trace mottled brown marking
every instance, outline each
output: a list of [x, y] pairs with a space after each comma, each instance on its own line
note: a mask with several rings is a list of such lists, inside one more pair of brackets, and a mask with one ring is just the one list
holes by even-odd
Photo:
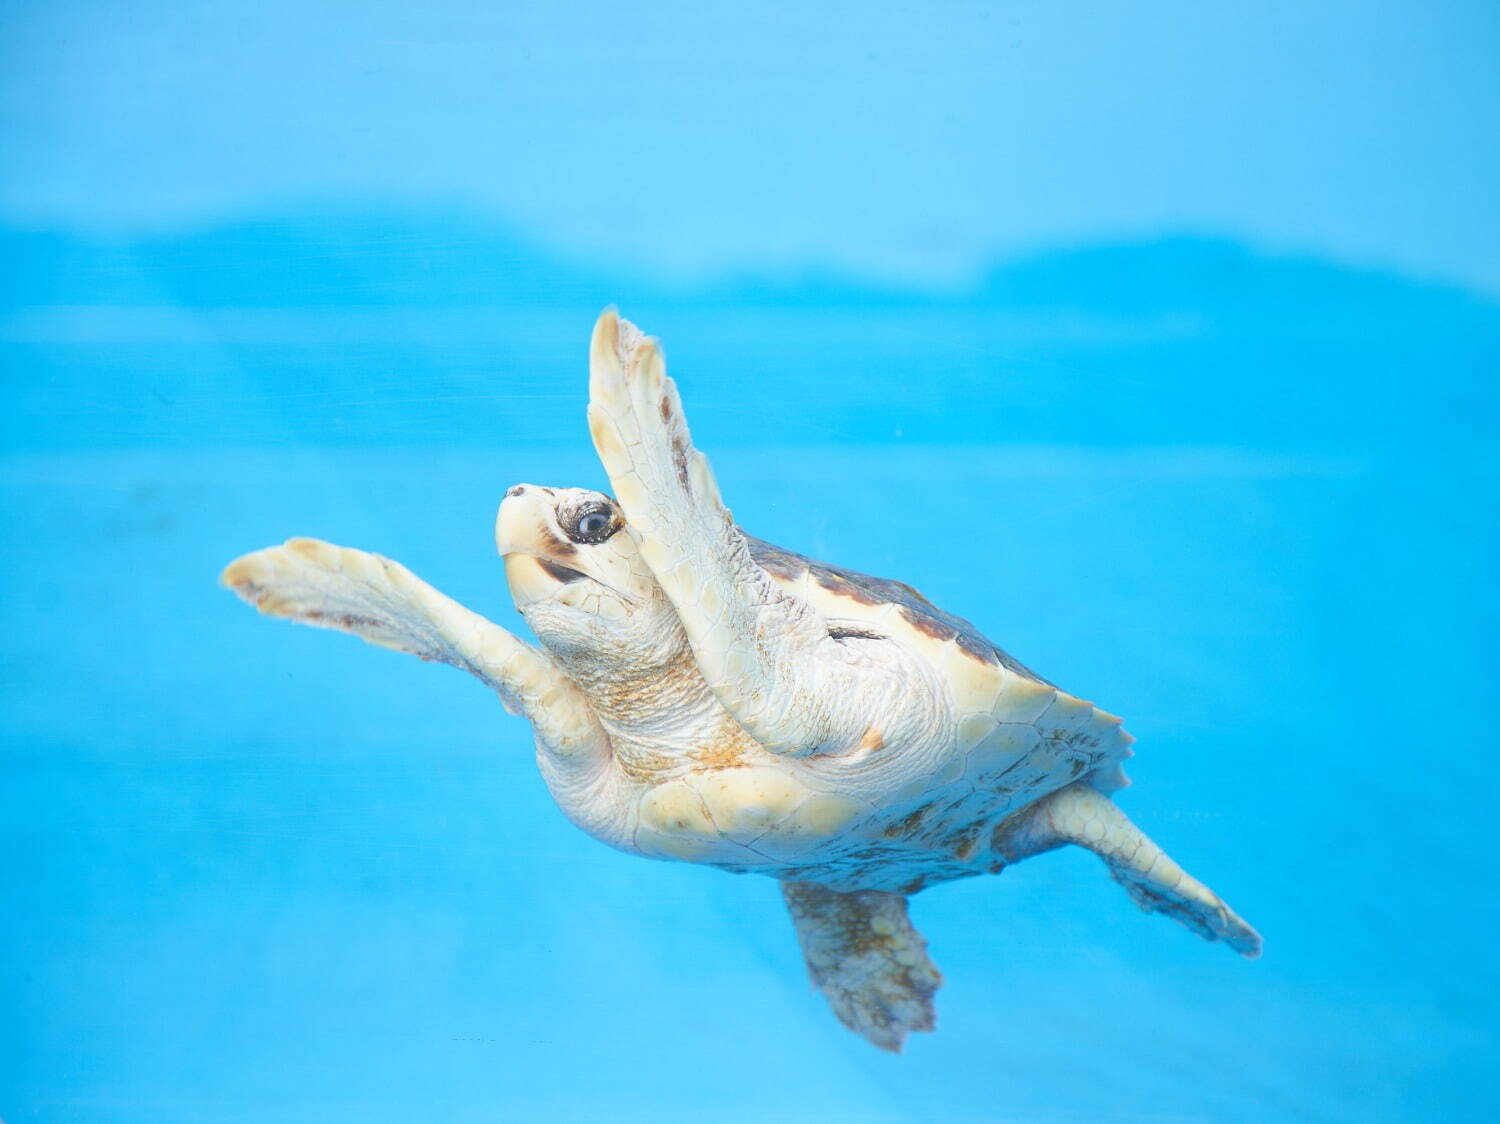
[[632, 780], [648, 784], [656, 784], [673, 777], [681, 772], [681, 759], [673, 755], [663, 754], [642, 748], [640, 744], [626, 739], [615, 739], [613, 743], [616, 750], [614, 759], [620, 772]]
[[545, 525], [540, 525], [537, 530], [537, 536], [540, 540], [542, 545], [541, 549], [549, 554], [564, 558], [573, 557], [577, 552], [575, 545], [552, 532], [551, 528]]
[[682, 488], [686, 491], [690, 490], [688, 467], [687, 459], [688, 455], [688, 446], [684, 437], [680, 434], [675, 434], [672, 441], [673, 449], [673, 460], [679, 482]]
[[659, 407], [660, 416], [663, 422], [670, 422], [673, 415], [673, 411], [669, 395], [664, 395], [660, 398]]
[[694, 764], [687, 752], [662, 753], [653, 748], [663, 743], [654, 725], [663, 713], [701, 713], [713, 696], [698, 670], [684, 636], [681, 648], [664, 662], [622, 662], [607, 650], [570, 660], [567, 669], [570, 678], [579, 686], [610, 735], [614, 760], [625, 775], [635, 781], [655, 784], [680, 775]]
[[917, 621], [931, 622], [930, 633], [946, 640], [956, 636], [965, 653], [985, 663], [1002, 666], [1013, 672], [1048, 686], [1054, 686], [985, 638], [971, 622], [940, 609], [909, 584], [895, 580], [879, 578], [819, 562], [746, 535], [752, 556], [763, 569], [792, 581], [809, 571], [822, 588], [868, 605], [889, 603], [900, 607], [909, 623], [925, 631], [930, 631]]
[[747, 749], [756, 743], [738, 725], [731, 723], [734, 728], [698, 750], [694, 755], [699, 764], [700, 772], [745, 767], [750, 763], [745, 759]]
[[873, 752], [884, 748], [885, 743], [882, 731], [872, 726], [867, 728], [859, 744], [859, 748], [865, 750]]
[[932, 809], [932, 805], [923, 805], [908, 814], [900, 820], [886, 828], [883, 834], [888, 838], [910, 838], [915, 835], [920, 828], [925, 818]]
[[901, 617], [916, 630], [939, 641], [947, 641], [958, 635], [957, 630], [933, 617], [903, 606], [901, 610]]
[[829, 637], [836, 640], [857, 639], [885, 640], [889, 638], [879, 632], [869, 629], [838, 624], [829, 624], [828, 629]]
[[1059, 727], [1048, 732], [1044, 731], [1043, 736], [1048, 740], [1059, 742], [1070, 748], [1077, 748], [1081, 746], [1087, 748], [1097, 748], [1100, 743], [1100, 739], [1086, 729], [1069, 731]]
[[307, 610], [301, 614], [302, 618], [308, 621], [318, 622], [349, 631], [358, 631], [362, 629], [375, 629], [384, 627], [382, 622], [374, 618], [360, 616], [348, 613], [330, 613], [319, 610]]
[[[841, 893], [826, 886], [804, 881], [785, 881], [782, 886], [812, 981], [825, 993], [839, 1019], [881, 1048], [898, 1052], [907, 1031], [932, 1031], [936, 1021], [931, 999], [943, 981], [941, 975], [926, 955], [926, 940], [910, 924], [904, 898], [877, 889]], [[906, 1011], [901, 1021], [865, 978], [843, 975], [841, 966], [852, 961], [875, 966], [882, 984], [911, 1000], [915, 1009]], [[878, 931], [872, 923], [879, 918], [888, 932]], [[909, 954], [914, 962], [906, 965], [898, 957]]]
[[992, 665], [996, 662], [992, 650], [993, 646], [982, 640], [961, 631], [957, 638], [957, 645], [967, 656], [981, 663]]
[[761, 559], [759, 563], [762, 569], [774, 576], [790, 582], [800, 578], [805, 571], [797, 568], [785, 560], [780, 558]]
[[844, 597], [863, 605], [874, 605], [882, 603], [883, 599], [867, 588], [850, 580], [844, 575], [834, 570], [819, 566], [810, 568], [814, 578], [822, 587], [839, 596]]
[[977, 824], [969, 827], [948, 837], [944, 842], [944, 847], [948, 850], [957, 858], [962, 861], [969, 861], [978, 852], [978, 837], [982, 826]]

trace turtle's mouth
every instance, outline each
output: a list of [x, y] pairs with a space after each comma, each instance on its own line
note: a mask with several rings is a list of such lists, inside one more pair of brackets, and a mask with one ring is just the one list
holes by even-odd
[[512, 549], [503, 555], [507, 581], [517, 602], [534, 603], [550, 599], [565, 589], [581, 582], [589, 582], [609, 591], [626, 603], [633, 604], [637, 599], [588, 573], [560, 562], [537, 551], [525, 549]]
[[581, 571], [562, 565], [531, 551], [512, 550], [503, 555], [506, 579], [518, 607], [550, 600], [564, 589], [586, 577]]
[[[518, 604], [532, 604], [552, 599], [568, 590], [575, 590], [586, 581], [607, 590], [628, 604], [637, 600], [589, 571], [601, 566], [608, 570], [608, 558], [586, 558], [587, 552], [595, 547], [571, 543], [552, 522], [550, 507], [551, 490], [518, 485], [508, 493], [497, 514], [496, 545], [504, 561], [508, 583]], [[575, 592], [570, 597], [583, 596]]]
[[588, 575], [576, 569], [560, 564], [537, 554], [536, 560], [539, 567], [561, 584], [569, 584], [576, 581], [588, 579]]

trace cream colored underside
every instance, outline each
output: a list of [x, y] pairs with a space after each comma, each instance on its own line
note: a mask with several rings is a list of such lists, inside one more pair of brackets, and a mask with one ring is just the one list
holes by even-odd
[[[822, 883], [839, 890], [874, 889], [910, 893], [934, 883], [1000, 869], [993, 839], [1006, 816], [1085, 775], [1109, 792], [1125, 783], [1118, 766], [1130, 753], [1120, 720], [1062, 691], [968, 654], [952, 640], [939, 641], [910, 626], [893, 605], [867, 605], [804, 580], [780, 584], [814, 604], [832, 622], [849, 622], [884, 633], [928, 660], [948, 685], [958, 733], [957, 744], [922, 758], [886, 744], [873, 727], [858, 749], [846, 755], [789, 758], [760, 751], [749, 738], [741, 739], [727, 765], [713, 754], [653, 786], [643, 784], [632, 820], [631, 844], [642, 854]], [[890, 641], [852, 640], [851, 644], [882, 644]]]

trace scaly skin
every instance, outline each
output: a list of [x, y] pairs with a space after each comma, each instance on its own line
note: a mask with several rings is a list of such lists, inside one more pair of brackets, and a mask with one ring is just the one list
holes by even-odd
[[507, 709], [525, 717], [535, 731], [539, 766], [555, 798], [579, 826], [602, 839], [620, 839], [624, 833], [622, 812], [610, 801], [597, 799], [609, 775], [609, 742], [588, 701], [548, 655], [435, 590], [400, 564], [380, 556], [303, 537], [241, 556], [224, 569], [219, 581], [263, 613], [358, 636], [367, 642], [466, 670], [498, 693]]
[[928, 670], [901, 648], [858, 652], [830, 636], [825, 618], [804, 601], [787, 595], [751, 556], [748, 542], [723, 504], [706, 458], [693, 447], [675, 384], [667, 378], [659, 345], [626, 325], [611, 311], [600, 317], [591, 343], [589, 423], [595, 446], [626, 517], [627, 528], [686, 631], [701, 674], [735, 720], [772, 754], [795, 756], [837, 754], [857, 748], [870, 729], [880, 730], [885, 741], [917, 754], [952, 743], [952, 733], [930, 701], [936, 687]]
[[941, 975], [926, 953], [926, 943], [908, 919], [906, 896], [878, 891], [839, 893], [813, 882], [782, 881], [783, 894], [793, 919], [810, 977], [843, 1024], [884, 1050], [899, 1052], [908, 1032], [935, 1030], [934, 994], [941, 984]]
[[706, 460], [692, 445], [682, 407], [656, 345], [610, 311], [600, 318], [591, 346], [589, 428], [617, 495], [518, 484], [501, 504], [496, 535], [512, 596], [543, 647], [539, 650], [456, 603], [388, 559], [303, 538], [245, 556], [225, 570], [223, 581], [263, 612], [352, 633], [373, 643], [462, 668], [487, 684], [535, 727], [538, 763], [559, 806], [581, 828], [610, 845], [638, 854], [766, 874], [780, 880], [812, 978], [841, 1021], [879, 1047], [898, 1051], [909, 1032], [932, 1030], [938, 975], [907, 915], [907, 895], [939, 882], [986, 873], [1070, 842], [1094, 851], [1137, 903], [1248, 956], [1259, 955], [1260, 937], [1208, 888], [1184, 872], [1124, 816], [1108, 795], [1126, 783], [1120, 768], [1132, 742], [1116, 718], [1046, 682], [907, 586], [844, 571], [747, 539], [724, 506]]

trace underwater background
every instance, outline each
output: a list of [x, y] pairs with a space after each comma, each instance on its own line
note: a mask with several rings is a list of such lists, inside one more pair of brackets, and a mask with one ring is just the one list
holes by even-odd
[[[611, 86], [624, 36], [604, 15], [530, 16], [531, 43], [492, 39], [498, 101], [537, 143], [494, 173], [523, 184], [513, 208], [442, 188], [444, 169], [423, 165], [401, 192], [373, 179], [263, 182], [237, 163], [235, 136], [289, 135], [288, 167], [341, 131], [355, 155], [397, 166], [426, 123], [415, 110], [376, 145], [360, 128], [360, 50], [417, 61], [380, 79], [412, 106], [492, 18], [440, 4], [445, 24], [425, 38], [408, 15], [294, 17], [273, 31], [226, 6], [11, 14], [3, 124], [18, 148], [0, 196], [0, 895], [0, 1116], [6, 1121], [1071, 1121], [1488, 1120], [1500, 1111], [1493, 805], [1500, 307], [1492, 213], [1466, 212], [1443, 185], [1495, 188], [1493, 151], [1391, 172], [1431, 205], [1431, 243], [1379, 247], [1377, 208], [1323, 242], [1266, 218], [1237, 225], [1183, 199], [1091, 228], [1059, 216], [1030, 240], [987, 228], [958, 256], [945, 252], [985, 208], [974, 131], [902, 119], [878, 165], [937, 219], [880, 242], [881, 192], [835, 214], [832, 175], [795, 115], [807, 97], [862, 89], [889, 111], [927, 77], [933, 106], [1005, 50], [1101, 37], [1116, 18], [1069, 4], [1067, 18], [957, 6], [914, 29], [880, 5], [826, 48], [853, 69], [823, 87], [818, 18], [779, 8], [750, 37], [761, 67], [714, 74], [703, 52], [738, 26], [722, 12], [645, 41], [650, 61], [687, 67], [686, 86], [651, 91], [656, 117]], [[469, 678], [336, 635], [261, 619], [215, 583], [231, 557], [300, 534], [379, 552], [517, 631], [491, 534], [498, 500], [513, 482], [604, 487], [584, 426], [587, 333], [606, 303], [663, 339], [691, 424], [739, 521], [756, 536], [841, 565], [908, 581], [1061, 686], [1121, 715], [1139, 740], [1120, 805], [1261, 931], [1266, 955], [1249, 963], [1133, 906], [1093, 856], [1074, 848], [917, 896], [911, 911], [944, 975], [937, 1032], [888, 1057], [841, 1028], [810, 987], [774, 882], [612, 853], [566, 823], [537, 777], [528, 728]], [[1404, 135], [1388, 83], [1472, 82], [1464, 125], [1495, 124], [1494, 19], [1460, 5], [1435, 15], [1452, 49], [1406, 69], [1383, 66], [1426, 19], [1392, 5], [1379, 36], [1350, 8], [1265, 35], [1303, 86], [1264, 93], [1242, 119], [1297, 109], [1321, 77], [1350, 98], [1324, 125]], [[685, 121], [811, 171], [807, 199], [702, 194], [659, 215], [651, 182], [698, 163], [671, 132]], [[1216, 85], [1203, 40], [1238, 59], [1240, 28], [1152, 6], [1127, 44], [1136, 58], [1197, 57], [1168, 100]], [[551, 107], [500, 79], [578, 56], [595, 84]], [[1306, 164], [1270, 158], [1237, 174], [1318, 211]], [[272, 54], [343, 59], [291, 112]], [[593, 189], [559, 153], [630, 119], [643, 139], [604, 145]], [[1124, 90], [1068, 55], [1064, 74], [1105, 105]], [[121, 77], [169, 57], [169, 96], [147, 97]], [[200, 163], [244, 191], [217, 201], [188, 179]], [[1358, 211], [1357, 167], [1327, 192]], [[1189, 149], [1151, 158], [1208, 177]], [[1347, 48], [1344, 80], [1317, 35]]]

